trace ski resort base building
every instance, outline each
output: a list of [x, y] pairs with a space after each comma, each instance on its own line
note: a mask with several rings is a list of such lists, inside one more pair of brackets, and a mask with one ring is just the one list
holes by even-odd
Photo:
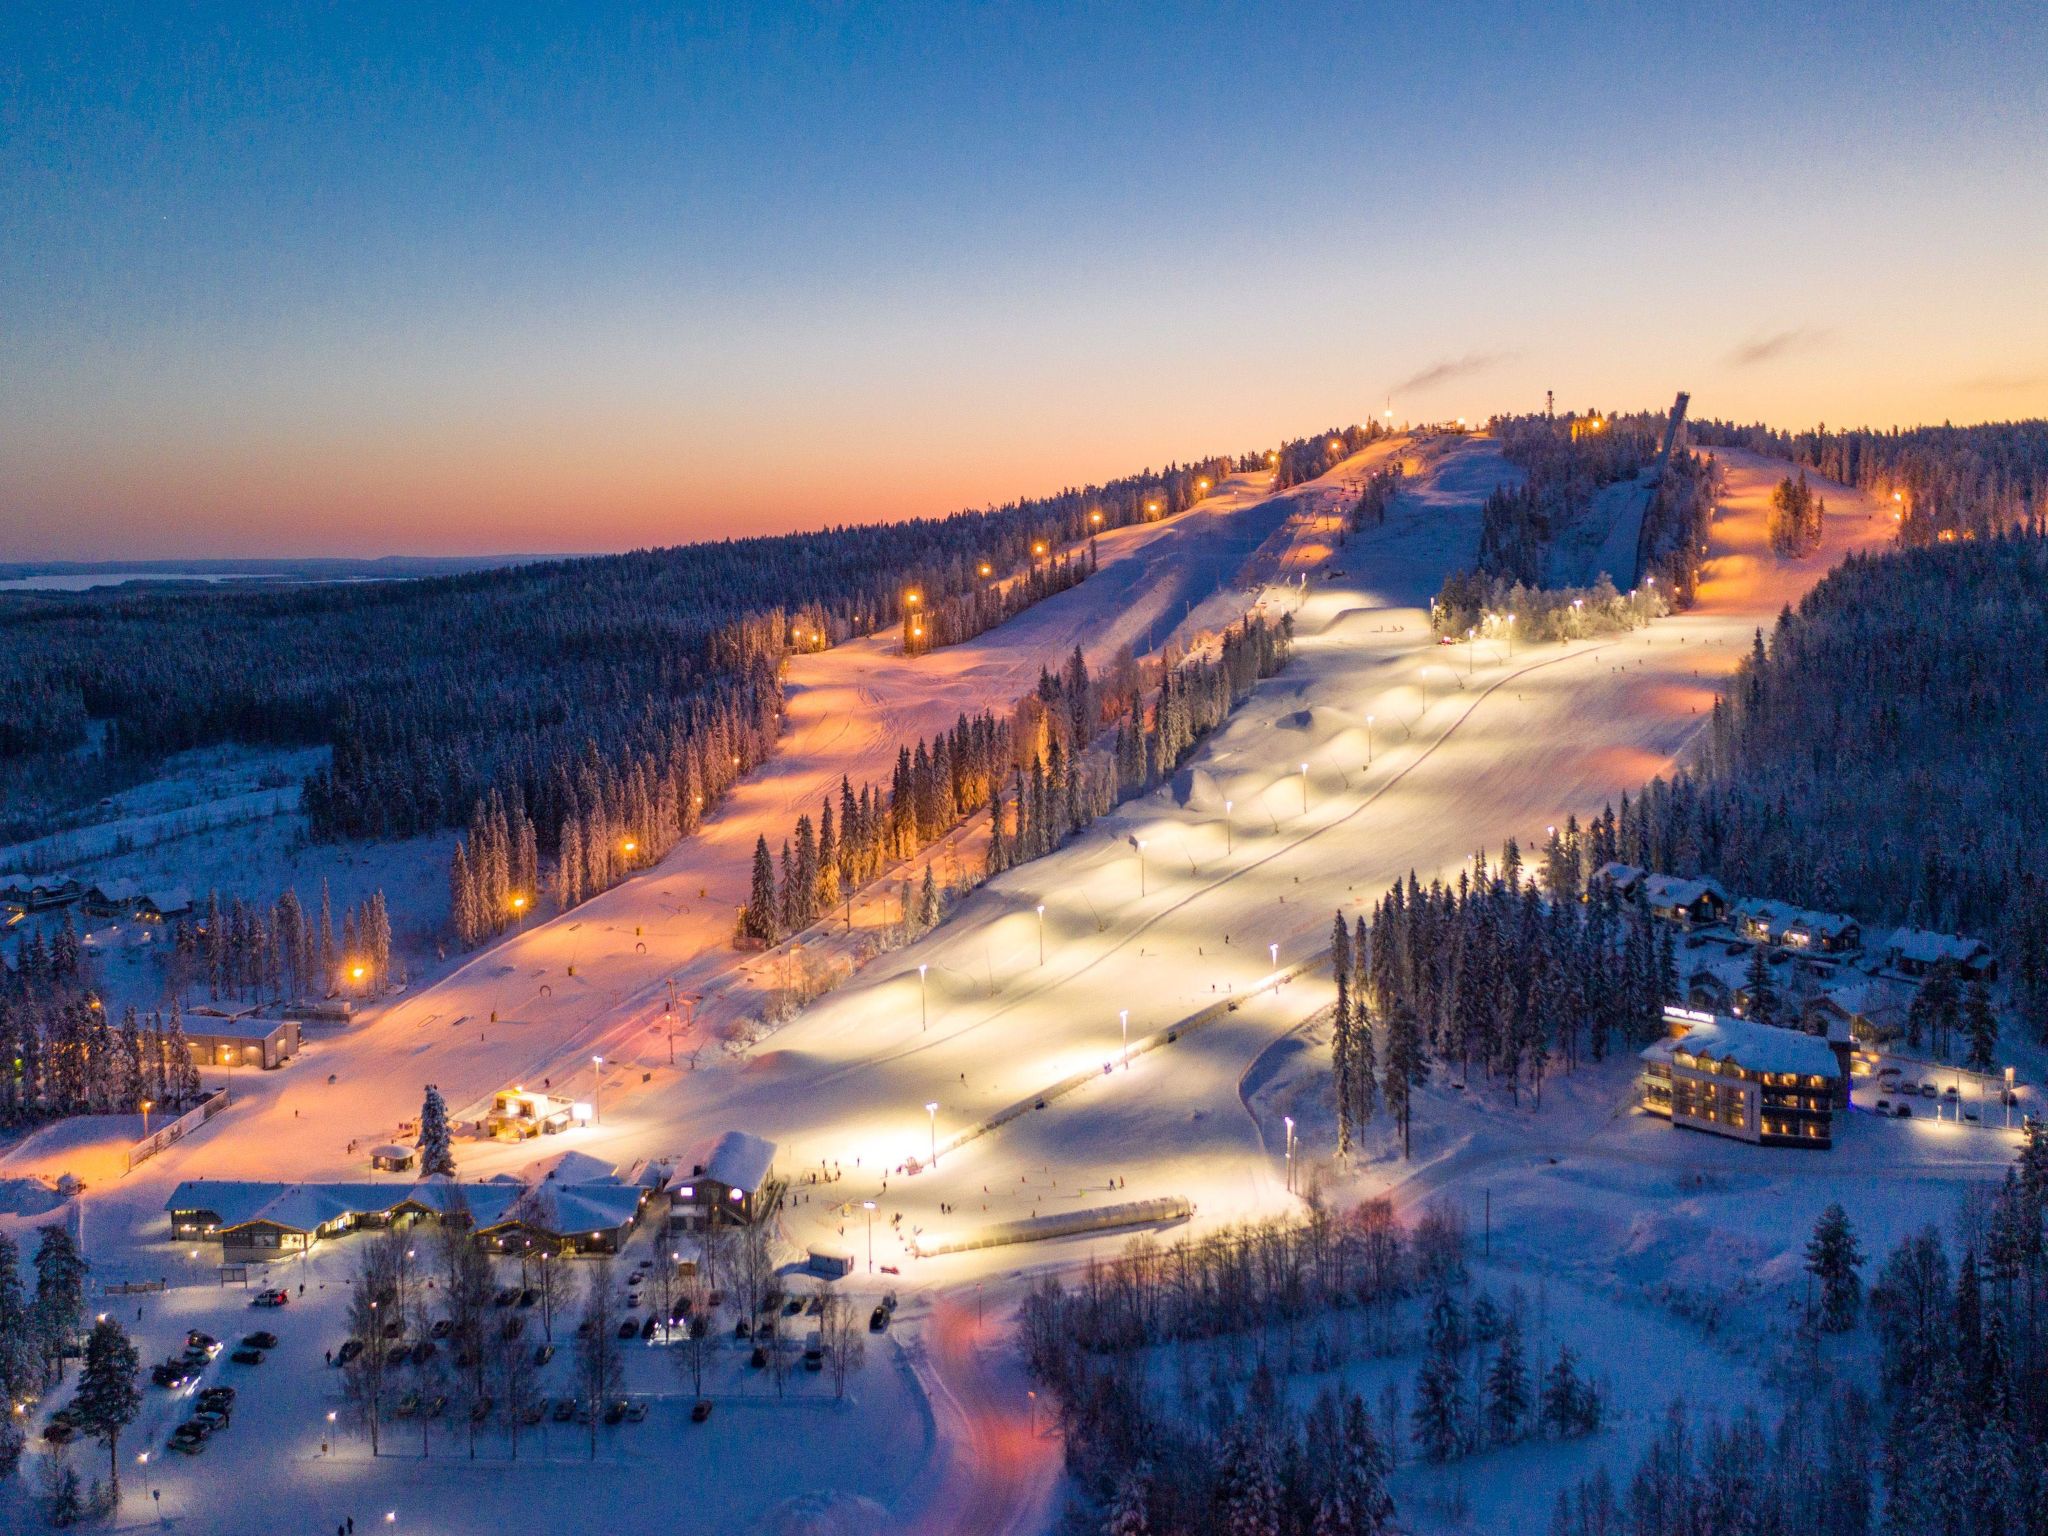
[[1846, 1030], [1838, 1040], [1744, 1020], [1668, 1008], [1665, 1015], [1680, 1031], [1641, 1052], [1640, 1105], [1648, 1113], [1668, 1118], [1675, 1127], [1702, 1131], [1760, 1145], [1823, 1148], [1831, 1146], [1834, 1113], [1847, 1105], [1850, 1079]]

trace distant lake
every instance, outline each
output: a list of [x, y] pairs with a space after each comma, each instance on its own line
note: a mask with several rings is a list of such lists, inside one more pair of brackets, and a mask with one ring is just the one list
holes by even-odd
[[0, 579], [0, 591], [79, 591], [131, 582], [162, 582], [166, 581], [216, 583], [248, 580], [301, 584], [411, 579], [409, 575], [375, 576], [306, 576], [280, 572], [249, 572], [223, 573], [153, 570], [149, 571], [105, 571], [44, 574], [25, 577]]

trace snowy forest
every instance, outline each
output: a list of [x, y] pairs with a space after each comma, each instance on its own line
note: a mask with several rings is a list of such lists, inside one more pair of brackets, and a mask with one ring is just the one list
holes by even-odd
[[2048, 420], [2031, 420], [1960, 427], [1948, 425], [1907, 429], [1830, 431], [1823, 425], [1802, 433], [1719, 421], [1694, 422], [1688, 429], [1693, 441], [1702, 445], [1730, 445], [1792, 460], [1834, 480], [1896, 499], [1903, 540], [1911, 545], [1936, 541], [1942, 535], [1980, 537], [2039, 518], [2048, 489]]
[[[1449, 1207], [1426, 1207], [1410, 1230], [1381, 1198], [1339, 1214], [1312, 1196], [1303, 1219], [1230, 1228], [1161, 1248], [1150, 1238], [1135, 1239], [1120, 1259], [1089, 1262], [1069, 1290], [1056, 1275], [1039, 1280], [1023, 1305], [1020, 1329], [1028, 1367], [1057, 1400], [1076, 1497], [1071, 1528], [1122, 1536], [1177, 1536], [1216, 1531], [1264, 1536], [1378, 1536], [1401, 1529], [1387, 1479], [1407, 1459], [1443, 1463], [1532, 1439], [1571, 1440], [1598, 1432], [1605, 1409], [1601, 1388], [1581, 1371], [1569, 1346], [1533, 1359], [1526, 1297], [1473, 1293], [1462, 1224]], [[1407, 1395], [1393, 1381], [1373, 1400], [1326, 1385], [1301, 1412], [1289, 1406], [1283, 1383], [1300, 1372], [1337, 1373], [1350, 1361], [1395, 1356], [1420, 1344], [1421, 1360]]]
[[1778, 621], [1767, 643], [1762, 634], [1714, 711], [1691, 770], [1647, 787], [1625, 827], [1619, 858], [1680, 875], [1713, 874], [1732, 890], [1762, 891], [1816, 908], [1852, 912], [1866, 925], [1903, 922], [1983, 936], [2006, 958], [2017, 1010], [2038, 1033], [2048, 1031], [2048, 884], [2031, 853], [2048, 827], [2039, 766], [2048, 752], [2048, 717], [2039, 683], [2040, 657], [2048, 652], [2048, 538], [2033, 527], [1979, 539], [1851, 556]]
[[[1075, 544], [1095, 532], [1183, 512], [1235, 468], [1273, 464], [1274, 453], [1219, 454], [998, 507], [930, 518], [547, 562], [405, 582], [338, 583], [259, 591], [28, 593], [0, 596], [0, 839], [42, 835], [64, 814], [152, 775], [170, 753], [225, 742], [272, 747], [330, 745], [333, 760], [306, 783], [306, 809], [317, 838], [401, 836], [463, 824], [492, 791], [523, 804], [550, 855], [567, 820], [590, 813], [585, 770], [618, 782], [647, 760], [669, 764], [694, 747], [694, 794], [722, 791], [732, 756], [756, 762], [773, 735], [779, 702], [774, 670], [789, 649], [831, 644], [898, 623], [911, 590], [961, 639], [1004, 607], [984, 594], [1013, 587], [1034, 600], [1051, 589], [1034, 546]], [[1372, 434], [1354, 427], [1325, 437], [1364, 442]]]

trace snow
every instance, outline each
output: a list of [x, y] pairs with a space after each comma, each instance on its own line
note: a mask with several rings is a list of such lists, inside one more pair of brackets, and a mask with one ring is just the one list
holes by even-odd
[[720, 1137], [705, 1165], [705, 1173], [712, 1180], [735, 1190], [750, 1194], [760, 1189], [772, 1168], [776, 1152], [775, 1143], [737, 1130]]
[[1754, 1072], [1840, 1079], [1841, 1069], [1826, 1039], [1798, 1030], [1727, 1017], [1717, 1017], [1713, 1022], [1691, 1024], [1681, 1037], [1657, 1041], [1639, 1053], [1644, 1060], [1671, 1061], [1677, 1051], [1722, 1062], [1730, 1062]]
[[[1475, 1231], [1489, 1190], [1494, 1254], [1530, 1292], [1547, 1286], [1593, 1349], [1652, 1351], [1656, 1396], [1712, 1373], [1690, 1320], [1770, 1304], [1808, 1224], [1828, 1198], [1851, 1199], [1866, 1248], [1947, 1211], [1964, 1185], [1996, 1177], [2012, 1155], [2003, 1131], [1848, 1114], [1829, 1153], [1780, 1152], [1683, 1134], [1629, 1112], [1629, 1059], [1546, 1082], [1542, 1110], [1439, 1079], [1417, 1102], [1414, 1161], [1400, 1162], [1378, 1121], [1356, 1165], [1335, 1166], [1324, 1049], [1311, 1024], [1333, 993], [1316, 965], [1335, 908], [1357, 915], [1398, 875], [1453, 876], [1471, 851], [1580, 815], [1670, 767], [1752, 638], [1842, 555], [1886, 536], [1867, 496], [1828, 483], [1823, 549], [1793, 562], [1768, 552], [1763, 513], [1784, 465], [1723, 449], [1731, 490], [1693, 610], [1626, 635], [1532, 649], [1482, 641], [1453, 660], [1431, 642], [1425, 606], [1446, 568], [1472, 557], [1480, 498], [1512, 474], [1489, 439], [1380, 444], [1337, 469], [1330, 485], [1271, 500], [1249, 476], [1179, 520], [1104, 535], [1102, 572], [973, 643], [906, 662], [885, 636], [793, 661], [789, 731], [777, 755], [663, 865], [556, 920], [535, 924], [347, 1028], [307, 1027], [304, 1054], [284, 1071], [238, 1080], [235, 1107], [124, 1179], [93, 1181], [89, 1251], [103, 1278], [185, 1272], [159, 1304], [167, 1318], [214, 1316], [229, 1302], [162, 1239], [162, 1199], [179, 1179], [238, 1171], [312, 1182], [356, 1169], [349, 1145], [388, 1141], [433, 1080], [455, 1108], [517, 1082], [602, 1100], [602, 1122], [565, 1133], [566, 1145], [619, 1165], [684, 1155], [735, 1127], [772, 1142], [791, 1191], [779, 1224], [784, 1248], [852, 1251], [851, 1294], [903, 1289], [902, 1342], [871, 1349], [858, 1412], [757, 1404], [697, 1428], [671, 1416], [620, 1434], [600, 1480], [564, 1502], [560, 1475], [503, 1461], [403, 1463], [313, 1452], [332, 1379], [291, 1366], [278, 1412], [233, 1432], [272, 1451], [264, 1490], [225, 1489], [219, 1530], [258, 1529], [271, 1498], [316, 1510], [402, 1506], [439, 1530], [484, 1529], [493, 1500], [546, 1506], [552, 1529], [616, 1529], [618, 1512], [657, 1498], [680, 1529], [737, 1530], [800, 1491], [833, 1489], [938, 1529], [1042, 1529], [1058, 1451], [1023, 1428], [1023, 1387], [1001, 1333], [1025, 1276], [1123, 1247], [1121, 1231], [918, 1257], [972, 1232], [1154, 1200], [1187, 1200], [1190, 1230], [1292, 1211], [1279, 1115], [1297, 1120], [1300, 1188], [1459, 1202]], [[1224, 621], [1246, 600], [1230, 584], [1245, 564], [1292, 579], [1261, 596], [1297, 623], [1297, 660], [1215, 733], [1178, 783], [1123, 807], [1060, 853], [989, 882], [916, 946], [881, 955], [763, 1039], [757, 1020], [779, 977], [821, 952], [847, 964], [894, 900], [886, 894], [802, 938], [806, 953], [737, 954], [726, 945], [756, 834], [779, 838], [845, 774], [884, 780], [898, 744], [1019, 694], [1076, 642], [1092, 659]], [[1533, 1447], [1459, 1468], [1479, 1529], [1504, 1528], [1516, 1480], [1569, 1469]], [[1384, 526], [1336, 548], [1327, 524], [1369, 471], [1397, 458], [1410, 470]], [[223, 1487], [217, 1471], [165, 1467], [166, 1516], [182, 1518]], [[458, 1141], [465, 1180], [512, 1172], [527, 1155], [514, 1146]], [[661, 1010], [670, 982], [701, 1001], [672, 1066]], [[351, 1258], [346, 1240], [275, 1272], [336, 1284]], [[1404, 1513], [1428, 1530], [1439, 1473], [1403, 1471]], [[1650, 1422], [1648, 1401], [1586, 1454], [1618, 1458]], [[717, 1479], [706, 1447], [768, 1470], [758, 1481]], [[804, 1434], [801, 1459], [761, 1453]], [[703, 1506], [676, 1502], [677, 1488], [712, 1490]], [[321, 1332], [340, 1337], [333, 1296]]]

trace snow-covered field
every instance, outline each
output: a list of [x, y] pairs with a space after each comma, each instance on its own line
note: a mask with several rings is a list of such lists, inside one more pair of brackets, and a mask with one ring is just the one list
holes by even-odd
[[[1413, 471], [1385, 526], [1331, 553], [1317, 519], [1240, 483], [1187, 518], [1106, 537], [1102, 573], [972, 644], [906, 663], [880, 638], [794, 662], [790, 735], [712, 826], [647, 875], [503, 943], [348, 1032], [321, 1035], [286, 1072], [237, 1078], [243, 1101], [204, 1132], [87, 1199], [91, 1258], [112, 1279], [176, 1269], [160, 1213], [172, 1183], [193, 1176], [361, 1176], [347, 1144], [385, 1139], [435, 1080], [457, 1108], [501, 1084], [546, 1080], [588, 1098], [603, 1054], [603, 1122], [565, 1139], [610, 1161], [695, 1153], [728, 1128], [777, 1139], [785, 1172], [836, 1172], [831, 1184], [798, 1183], [782, 1224], [789, 1243], [830, 1242], [857, 1255], [852, 1290], [902, 1285], [908, 1347], [931, 1399], [940, 1456], [884, 1488], [859, 1443], [835, 1445], [811, 1484], [875, 1496], [915, 1529], [1037, 1529], [1056, 1486], [1057, 1446], [1030, 1431], [1024, 1381], [997, 1346], [1023, 1274], [1120, 1247], [1125, 1233], [919, 1258], [915, 1250], [998, 1223], [1167, 1195], [1192, 1201], [1196, 1227], [1289, 1210], [1278, 1115], [1300, 1121], [1303, 1172], [1340, 1200], [1391, 1188], [1406, 1206], [1433, 1195], [1477, 1210], [1490, 1189], [1498, 1284], [1549, 1289], [1556, 1321], [1613, 1341], [1633, 1319], [1647, 1341], [1677, 1335], [1680, 1311], [1769, 1305], [1819, 1204], [1844, 1197], [1873, 1249], [1943, 1210], [2012, 1155], [2000, 1133], [1857, 1119], [1831, 1154], [1765, 1151], [1684, 1135], [1626, 1113], [1625, 1066], [1554, 1082], [1540, 1114], [1436, 1086], [1417, 1104], [1417, 1160], [1334, 1168], [1317, 1044], [1295, 1031], [1331, 997], [1320, 971], [1294, 972], [1324, 946], [1333, 908], [1356, 911], [1407, 870], [1450, 874], [1471, 851], [1599, 806], [1669, 766], [1753, 635], [1848, 550], [1878, 543], [1890, 527], [1865, 496], [1830, 483], [1823, 549], [1789, 563], [1767, 553], [1763, 512], [1782, 465], [1723, 450], [1731, 487], [1695, 610], [1630, 635], [1535, 649], [1435, 646], [1423, 608], [1446, 568], [1471, 557], [1479, 502], [1506, 469], [1481, 439], [1376, 449], [1338, 469], [1342, 486], [1398, 453]], [[1228, 580], [1274, 536], [1287, 550], [1263, 601], [1295, 613], [1298, 658], [1216, 733], [1173, 789], [1128, 804], [1065, 850], [985, 885], [925, 941], [882, 957], [770, 1036], [741, 1051], [686, 1040], [673, 1069], [655, 1022], [667, 977], [707, 997], [706, 1024], [746, 1008], [785, 956], [739, 957], [723, 945], [757, 831], [779, 833], [841, 775], [883, 777], [898, 744], [1027, 688], [1041, 663], [1082, 642], [1092, 657], [1229, 616]], [[303, 1431], [237, 1421], [236, 1437], [269, 1445], [272, 1489], [324, 1513], [329, 1477], [421, 1498], [438, 1530], [478, 1530], [498, 1523], [485, 1490], [501, 1483], [429, 1462], [414, 1473], [314, 1455]], [[1590, 1463], [1515, 1451], [1459, 1471], [1476, 1530], [1529, 1478], [1562, 1480]], [[562, 1483], [534, 1487], [561, 1530], [615, 1526], [614, 1494], [580, 1512]], [[195, 1510], [218, 1471], [205, 1465], [164, 1469], [165, 1502]], [[1133, 1046], [1225, 1000], [1241, 1004], [1160, 1048], [1123, 1056], [1124, 1020]], [[463, 1143], [465, 1177], [511, 1170], [528, 1153]], [[1624, 1457], [1654, 1403], [1575, 1455]], [[792, 1455], [790, 1421], [769, 1416], [745, 1455]], [[663, 1517], [682, 1530], [736, 1528], [674, 1496]], [[1419, 1469], [1397, 1491], [1422, 1526], [1439, 1493]], [[982, 1136], [969, 1133], [1022, 1102], [1024, 1112]], [[874, 1261], [901, 1279], [866, 1273], [871, 1199]]]

